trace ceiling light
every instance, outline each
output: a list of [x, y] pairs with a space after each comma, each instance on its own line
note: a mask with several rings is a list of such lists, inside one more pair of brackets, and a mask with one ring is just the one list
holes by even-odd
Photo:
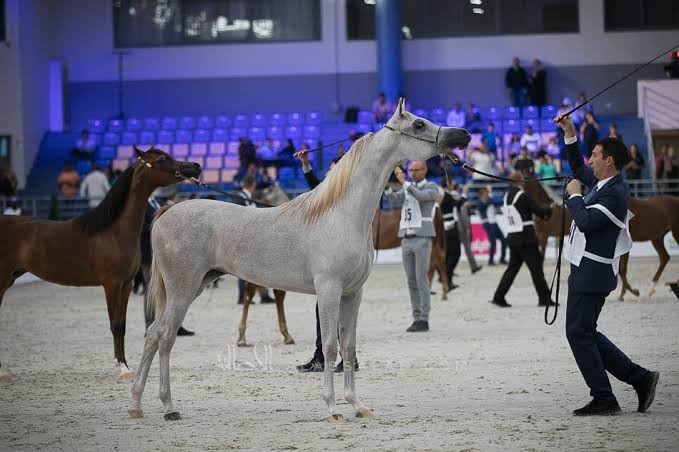
[[484, 10], [481, 8], [473, 8], [472, 11], [475, 14], [484, 14]]

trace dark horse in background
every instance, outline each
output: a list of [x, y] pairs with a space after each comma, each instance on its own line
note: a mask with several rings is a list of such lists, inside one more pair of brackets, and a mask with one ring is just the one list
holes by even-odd
[[[114, 351], [120, 370], [119, 379], [131, 379], [135, 375], [127, 366], [124, 349], [127, 305], [135, 274], [140, 266], [139, 240], [149, 197], [156, 188], [178, 182], [186, 178], [197, 177], [201, 171], [200, 165], [188, 162], [178, 162], [165, 152], [152, 148], [145, 152], [135, 148], [137, 159], [135, 165], [127, 169], [114, 185], [101, 203], [95, 208], [69, 221], [51, 221], [26, 217], [0, 216], [0, 303], [6, 291], [22, 273], [30, 272], [46, 281], [66, 286], [104, 286], [110, 326], [114, 341]], [[11, 376], [0, 367], [0, 377], [11, 382]]]
[[[679, 198], [671, 196], [662, 195], [645, 199], [629, 198], [629, 209], [634, 215], [629, 224], [631, 239], [636, 242], [650, 241], [659, 256], [659, 266], [652, 280], [648, 295], [651, 296], [655, 291], [656, 285], [670, 257], [665, 247], [664, 238], [667, 233], [671, 232], [675, 240], [679, 243]], [[544, 255], [549, 237], [559, 237], [561, 233], [561, 209], [555, 208], [549, 219], [536, 221], [535, 226], [541, 251]], [[547, 203], [553, 202], [560, 204], [562, 199], [549, 188], [538, 182], [532, 181], [526, 181], [525, 188], [538, 202]], [[619, 274], [622, 284], [619, 300], [623, 300], [627, 289], [638, 297], [639, 291], [631, 287], [627, 278], [627, 265], [629, 257], [629, 252], [621, 257]], [[565, 208], [565, 234], [569, 233], [571, 221], [570, 212]]]

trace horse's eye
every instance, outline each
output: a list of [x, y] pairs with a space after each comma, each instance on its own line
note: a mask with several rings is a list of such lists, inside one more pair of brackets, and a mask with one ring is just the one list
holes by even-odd
[[422, 130], [425, 126], [425, 124], [421, 121], [416, 121], [414, 124], [414, 128], [417, 130]]

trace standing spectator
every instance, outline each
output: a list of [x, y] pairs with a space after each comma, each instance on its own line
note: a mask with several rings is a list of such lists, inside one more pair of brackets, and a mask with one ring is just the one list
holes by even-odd
[[85, 177], [80, 188], [80, 197], [89, 199], [89, 207], [92, 209], [99, 205], [110, 189], [110, 185], [107, 177], [101, 170], [100, 166], [96, 163], [93, 166], [93, 170]]
[[637, 144], [630, 144], [629, 148], [629, 152], [630, 160], [624, 167], [626, 178], [628, 180], [637, 180], [641, 179], [643, 169], [645, 165], [644, 157], [640, 153]]
[[529, 79], [528, 97], [531, 104], [535, 106], [542, 106], [546, 104], [546, 72], [539, 59], [534, 59], [531, 72]]
[[81, 137], [77, 140], [75, 148], [71, 150], [72, 157], [76, 160], [87, 160], [93, 162], [95, 158], [95, 154], [97, 145], [94, 136], [90, 135], [89, 131], [85, 129], [81, 133]]
[[469, 103], [465, 118], [466, 122], [464, 127], [471, 133], [481, 133], [482, 126], [483, 126], [480, 112], [477, 106], [473, 103]]
[[[557, 110], [557, 116], [561, 116], [568, 112], [571, 108], [572, 104], [570, 97], [564, 97], [561, 104]], [[559, 155], [562, 155], [564, 147], [563, 142], [563, 136], [564, 132], [561, 128], [557, 128], [556, 134], [557, 136], [557, 144], [560, 150]], [[580, 114], [582, 111], [582, 109], [572, 113], [571, 116], [576, 113]]]
[[253, 164], [257, 165], [257, 159], [256, 150], [254, 145], [251, 140], [244, 137], [240, 137], [240, 142], [238, 150], [239, 156], [240, 165], [236, 175], [233, 179], [241, 181], [247, 173], [249, 167]]
[[621, 141], [623, 140], [622, 135], [618, 132], [618, 128], [617, 124], [614, 122], [609, 125], [608, 130], [608, 137], [611, 138], [615, 138]]
[[395, 175], [398, 182], [403, 188], [395, 192], [389, 187], [385, 194], [392, 200], [403, 202], [398, 236], [402, 239], [401, 243], [403, 263], [407, 278], [413, 317], [413, 324], [405, 330], [409, 332], [423, 332], [429, 330], [430, 296], [430, 289], [428, 279], [429, 262], [432, 246], [432, 239], [435, 233], [431, 216], [438, 194], [438, 189], [436, 185], [426, 180], [426, 163], [422, 161], [412, 161], [410, 167], [412, 182], [406, 180], [402, 170], [397, 166], [395, 170]]
[[676, 190], [677, 182], [666, 182], [669, 180], [674, 180], [679, 178], [679, 162], [677, 158], [674, 154], [674, 148], [664, 143], [662, 146], [661, 154], [657, 160], [657, 169], [656, 176], [659, 181], [662, 181], [661, 187], [664, 187], [660, 190], [666, 194], [677, 195]]
[[589, 159], [596, 144], [599, 139], [598, 134], [600, 126], [596, 120], [593, 113], [588, 110], [585, 114], [584, 121], [579, 128], [583, 143], [583, 150], [587, 159]]
[[[578, 129], [585, 120], [586, 113], [589, 112], [593, 114], [595, 113], [591, 104], [586, 104], [585, 106], [571, 113], [571, 118]], [[577, 97], [574, 105], [581, 105], [588, 101], [586, 94], [581, 92]]]
[[516, 107], [522, 107], [524, 103], [524, 92], [528, 84], [528, 82], [525, 70], [520, 65], [520, 61], [518, 57], [514, 57], [512, 62], [512, 66], [506, 71], [505, 80], [505, 85], [508, 90], [508, 92], [512, 105]]
[[446, 122], [446, 126], [460, 128], [464, 128], [466, 123], [466, 116], [464, 111], [462, 108], [460, 103], [455, 103], [454, 107], [450, 111], [447, 116]]
[[384, 93], [379, 93], [377, 99], [373, 102], [372, 106], [372, 110], [374, 117], [375, 123], [386, 123], [389, 119], [391, 114], [392, 108], [391, 104], [387, 101]]
[[16, 176], [9, 163], [4, 163], [0, 160], [0, 196], [10, 197], [16, 195], [16, 191], [18, 183]]
[[497, 151], [498, 134], [495, 131], [495, 125], [493, 122], [489, 122], [487, 126], [487, 130], [482, 133], [481, 142], [496, 159], [498, 158]]
[[490, 246], [489, 251], [489, 258], [488, 265], [491, 266], [495, 265], [494, 261], [496, 248], [496, 242], [499, 240], [501, 244], [500, 263], [506, 264], [506, 250], [507, 246], [505, 238], [496, 221], [496, 207], [502, 204], [492, 197], [492, 185], [486, 187], [482, 187], [479, 191], [478, 211], [484, 229], [488, 237]]
[[[494, 156], [488, 151], [486, 147], [482, 145], [481, 147], [477, 147], [473, 149], [468, 158], [471, 166], [487, 174], [495, 174], [494, 167]], [[490, 177], [474, 172], [472, 178], [474, 182], [486, 181], [490, 179]]]
[[77, 172], [73, 168], [71, 162], [65, 162], [62, 170], [59, 174], [57, 179], [57, 183], [59, 188], [60, 194], [70, 196], [75, 196], [78, 192], [78, 187], [80, 183], [80, 177]]
[[273, 144], [273, 142], [270, 138], [266, 138], [263, 144], [259, 148], [257, 152], [257, 157], [262, 161], [264, 166], [270, 166], [271, 161], [275, 160], [276, 154]]
[[520, 146], [526, 148], [532, 156], [535, 156], [541, 149], [542, 144], [540, 134], [534, 132], [531, 126], [526, 126], [524, 133], [521, 138], [520, 142]]
[[527, 148], [522, 147], [518, 156], [515, 157], [512, 162], [512, 168], [517, 171], [524, 175], [533, 175], [535, 172], [535, 164], [533, 160], [529, 154]]

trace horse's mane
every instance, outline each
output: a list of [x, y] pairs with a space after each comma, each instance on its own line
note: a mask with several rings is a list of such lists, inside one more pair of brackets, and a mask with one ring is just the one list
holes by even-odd
[[92, 235], [98, 234], [114, 223], [119, 218], [123, 211], [132, 183], [134, 171], [134, 167], [128, 167], [113, 185], [105, 197], [99, 205], [93, 209], [76, 218], [75, 221], [87, 234]]
[[301, 213], [306, 223], [315, 223], [321, 215], [330, 210], [344, 197], [349, 187], [349, 182], [364, 154], [367, 146], [371, 141], [374, 134], [370, 133], [357, 140], [343, 157], [327, 175], [324, 181], [313, 190], [305, 193], [282, 205], [282, 212]]

